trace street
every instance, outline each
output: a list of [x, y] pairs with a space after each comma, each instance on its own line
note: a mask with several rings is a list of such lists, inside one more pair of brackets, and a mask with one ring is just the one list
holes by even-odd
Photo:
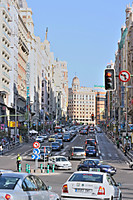
[[[97, 133], [96, 136], [97, 138], [100, 155], [99, 154], [100, 159], [109, 164], [117, 168], [117, 172], [114, 176], [116, 181], [121, 183], [120, 187], [122, 191], [123, 197], [124, 200], [133, 199], [133, 174], [132, 170], [128, 167], [128, 164], [127, 159], [121, 151], [121, 150], [116, 147], [107, 137], [105, 133]], [[13, 150], [0, 157], [0, 169], [12, 169], [14, 172], [16, 169], [16, 158], [18, 153], [20, 153], [23, 159], [22, 164], [22, 171], [25, 171], [25, 166], [28, 162], [29, 165], [30, 163], [31, 169], [35, 167], [35, 162], [31, 159], [31, 155], [33, 150], [32, 146], [33, 142], [31, 142], [27, 144], [22, 144], [20, 147]], [[72, 165], [72, 169], [70, 170], [55, 170], [54, 174], [50, 168], [50, 174], [46, 174], [47, 170], [45, 170], [45, 174], [41, 173], [36, 173], [46, 184], [52, 186], [52, 190], [60, 195], [61, 193], [61, 186], [76, 169], [80, 161], [78, 160], [71, 160]], [[87, 136], [85, 135], [81, 135], [77, 134], [70, 142], [65, 142], [64, 149], [60, 150], [62, 151], [53, 152], [53, 155], [61, 155], [68, 156], [68, 150], [69, 150], [71, 146], [84, 146], [84, 143]], [[38, 165], [40, 168], [40, 164], [44, 162], [43, 161], [39, 161]], [[46, 141], [42, 144], [48, 144], [48, 141]]]

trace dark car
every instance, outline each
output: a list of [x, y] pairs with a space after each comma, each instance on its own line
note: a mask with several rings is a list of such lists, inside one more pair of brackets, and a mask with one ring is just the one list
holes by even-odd
[[[52, 154], [52, 148], [49, 146], [42, 146], [40, 150], [41, 159], [45, 160], [44, 159], [44, 155], [45, 157], [45, 159], [48, 160], [48, 156], [49, 158]], [[44, 151], [44, 147], [45, 149], [45, 154]]]
[[99, 164], [101, 163], [98, 164], [92, 160], [87, 159], [83, 161], [78, 165], [77, 170], [78, 171], [89, 171], [91, 167], [92, 168], [100, 168], [100, 171], [103, 172], [109, 173], [110, 175], [114, 175], [116, 172], [116, 168], [115, 168], [112, 166], [105, 164]]
[[89, 133], [93, 133], [94, 134], [95, 133], [95, 129], [92, 127], [90, 128], [89, 129]]
[[71, 140], [71, 134], [64, 134], [63, 139], [63, 141], [67, 141], [66, 142]]
[[86, 154], [86, 156], [96, 156], [96, 150], [95, 146], [87, 146], [85, 150]]
[[82, 129], [80, 132], [80, 134], [87, 135], [88, 134], [88, 130], [86, 129]]
[[52, 142], [51, 144], [52, 150], [60, 150], [61, 148], [61, 146], [59, 142]]
[[95, 146], [96, 148], [97, 143], [95, 138], [87, 138], [85, 142], [85, 147], [88, 146]]
[[59, 142], [61, 146], [62, 149], [64, 146], [63, 140], [61, 139], [56, 139], [55, 143], [56, 142]]

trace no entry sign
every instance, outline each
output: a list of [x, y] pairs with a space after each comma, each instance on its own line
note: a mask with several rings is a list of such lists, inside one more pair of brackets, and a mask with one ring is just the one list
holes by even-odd
[[128, 71], [124, 70], [122, 70], [121, 72], [120, 70], [119, 76], [119, 80], [123, 82], [128, 82], [130, 79], [130, 73]]

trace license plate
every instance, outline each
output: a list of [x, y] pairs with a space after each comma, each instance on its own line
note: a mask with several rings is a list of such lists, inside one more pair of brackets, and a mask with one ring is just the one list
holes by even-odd
[[91, 189], [75, 189], [75, 192], [80, 193], [89, 193], [93, 190]]

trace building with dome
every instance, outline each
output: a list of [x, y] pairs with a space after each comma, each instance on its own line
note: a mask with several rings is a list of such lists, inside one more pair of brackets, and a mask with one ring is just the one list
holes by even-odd
[[[73, 122], [75, 122], [85, 124], [95, 124], [95, 90], [92, 89], [92, 88], [80, 86], [79, 78], [76, 76], [75, 76], [72, 81], [72, 88], [69, 88], [68, 91], [68, 114], [69, 118], [71, 118]], [[92, 121], [92, 113], [94, 116], [94, 121]]]

